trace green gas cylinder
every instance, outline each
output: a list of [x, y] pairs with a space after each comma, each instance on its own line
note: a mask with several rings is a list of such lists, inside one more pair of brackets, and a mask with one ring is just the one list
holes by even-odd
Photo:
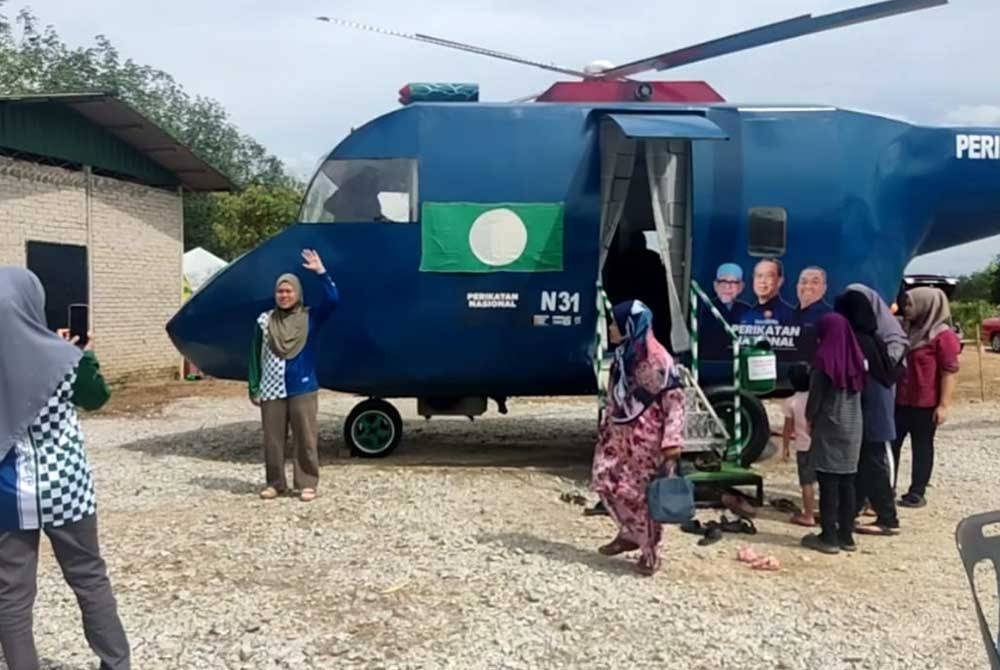
[[743, 390], [756, 394], [767, 394], [775, 389], [777, 378], [777, 359], [769, 344], [766, 340], [760, 340], [756, 344], [746, 345], [740, 348], [741, 385]]

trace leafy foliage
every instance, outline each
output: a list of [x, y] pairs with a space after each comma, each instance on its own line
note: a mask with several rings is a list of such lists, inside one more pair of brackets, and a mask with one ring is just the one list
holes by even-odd
[[965, 339], [975, 339], [977, 331], [979, 332], [982, 321], [987, 318], [995, 315], [996, 311], [992, 304], [983, 300], [975, 300], [971, 301], [952, 301], [950, 305], [953, 319], [961, 328]]
[[[29, 9], [22, 9], [13, 21], [0, 13], [0, 94], [47, 93], [101, 91], [118, 95], [240, 186], [249, 188], [237, 194], [213, 195], [189, 194], [185, 196], [186, 249], [201, 246], [225, 258], [243, 252], [293, 221], [297, 211], [288, 203], [299, 201], [304, 186], [286, 172], [283, 163], [252, 138], [238, 130], [219, 101], [199, 95], [192, 96], [169, 73], [123, 58], [107, 37], [98, 34], [92, 46], [72, 48], [65, 44], [51, 25], [42, 26]], [[0, 0], [0, 11], [5, 7], [5, 0]]]
[[286, 223], [295, 219], [301, 198], [299, 190], [283, 186], [266, 187], [254, 184], [239, 194], [225, 194], [218, 196], [216, 200], [217, 210], [213, 216], [214, 222], [213, 231], [221, 245], [234, 255], [242, 254], [256, 246], [261, 240], [280, 231]]
[[1000, 255], [998, 255], [990, 265], [978, 272], [959, 277], [959, 281], [954, 298], [959, 301], [984, 301], [996, 305], [1000, 304]]

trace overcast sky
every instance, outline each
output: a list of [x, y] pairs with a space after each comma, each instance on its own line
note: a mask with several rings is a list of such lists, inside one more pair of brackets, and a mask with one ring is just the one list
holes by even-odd
[[[124, 56], [169, 72], [190, 91], [222, 101], [239, 127], [259, 140], [302, 177], [353, 127], [397, 106], [397, 90], [409, 81], [478, 81], [482, 100], [507, 100], [543, 91], [557, 75], [524, 66], [315, 21], [317, 15], [335, 16], [407, 32], [425, 33], [578, 68], [597, 58], [620, 63], [805, 13], [820, 14], [867, 3], [872, 0], [602, 0], [438, 0], [422, 3], [393, 0], [175, 0], [164, 2], [123, 0], [34, 0], [30, 5], [43, 23], [51, 23], [70, 45], [88, 44], [96, 34], [106, 34]], [[705, 79], [730, 101], [823, 103], [887, 114], [922, 124], [1000, 125], [1000, 68], [996, 67], [1000, 0], [952, 0], [949, 5], [742, 52], [663, 73], [677, 79]], [[1000, 237], [916, 259], [910, 270], [957, 273], [979, 269], [1000, 251]], [[12, 15], [26, 3], [9, 0], [5, 13]]]

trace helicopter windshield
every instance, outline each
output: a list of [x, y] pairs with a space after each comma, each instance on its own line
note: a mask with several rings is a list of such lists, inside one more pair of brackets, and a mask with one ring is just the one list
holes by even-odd
[[417, 221], [417, 160], [395, 158], [391, 159], [363, 159], [331, 160], [325, 161], [311, 181], [298, 220], [305, 223], [334, 223], [396, 222], [404, 223]]

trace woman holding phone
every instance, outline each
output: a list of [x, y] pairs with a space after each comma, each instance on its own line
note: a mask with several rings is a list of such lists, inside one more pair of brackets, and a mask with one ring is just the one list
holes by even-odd
[[92, 337], [83, 349], [47, 330], [44, 289], [35, 274], [22, 268], [0, 266], [0, 341], [4, 342], [0, 350], [0, 644], [9, 670], [37, 670], [39, 662], [32, 632], [40, 537], [43, 531], [50, 541], [56, 559], [79, 604], [87, 642], [107, 670], [129, 670], [130, 651], [99, 545], [94, 484], [76, 408], [96, 411], [110, 396], [92, 349]]

